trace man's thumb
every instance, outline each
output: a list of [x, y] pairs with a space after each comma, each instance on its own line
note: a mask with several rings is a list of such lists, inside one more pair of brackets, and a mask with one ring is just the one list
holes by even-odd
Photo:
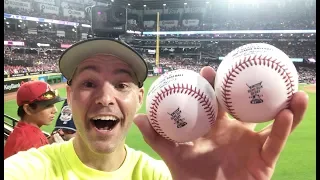
[[138, 127], [142, 134], [146, 143], [150, 145], [155, 151], [162, 151], [161, 149], [168, 147], [168, 145], [173, 145], [174, 143], [165, 139], [155, 131], [149, 122], [147, 115], [143, 114], [137, 114], [134, 118], [134, 122]]
[[152, 146], [153, 142], [157, 139], [159, 135], [157, 133], [153, 128], [149, 122], [147, 115], [141, 114], [137, 114], [134, 118], [134, 122], [137, 126], [141, 132], [143, 136], [145, 141], [151, 146]]

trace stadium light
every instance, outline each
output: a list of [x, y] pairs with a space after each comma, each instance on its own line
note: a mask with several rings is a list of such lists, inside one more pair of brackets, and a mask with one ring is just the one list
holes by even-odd
[[163, 6], [166, 6], [166, 4], [163, 4]]
[[187, 5], [186, 1], [184, 4], [185, 5]]
[[131, 6], [131, 4], [128, 4], [128, 6]]
[[146, 5], [144, 5], [142, 6], [146, 7]]

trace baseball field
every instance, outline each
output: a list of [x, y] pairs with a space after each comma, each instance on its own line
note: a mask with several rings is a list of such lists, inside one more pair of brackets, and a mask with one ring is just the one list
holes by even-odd
[[[309, 93], [309, 105], [304, 119], [298, 128], [293, 132], [288, 141], [284, 150], [281, 155], [276, 168], [275, 173], [272, 179], [275, 180], [312, 180], [316, 179], [316, 100], [315, 85], [300, 85], [300, 89]], [[131, 129], [127, 137], [126, 142], [129, 146], [139, 150], [141, 150], [158, 159], [160, 158], [144, 141], [141, 134], [135, 124]], [[16, 115], [17, 107], [14, 93], [9, 95], [5, 95], [4, 110], [6, 114], [15, 118], [19, 117]], [[155, 79], [155, 77], [149, 77], [145, 84], [145, 91], [147, 92], [149, 87]], [[56, 86], [59, 90], [61, 96], [66, 97], [65, 87], [60, 85]], [[43, 130], [50, 133], [54, 129], [55, 121], [50, 126], [42, 127]], [[256, 127], [258, 131], [267, 124], [260, 124]], [[141, 114], [145, 112], [145, 105], [144, 103], [140, 110]], [[61, 109], [62, 103], [58, 103], [56, 108]], [[59, 113], [55, 114], [57, 118]]]

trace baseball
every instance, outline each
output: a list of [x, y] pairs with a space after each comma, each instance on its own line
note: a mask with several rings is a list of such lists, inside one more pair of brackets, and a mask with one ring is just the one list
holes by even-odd
[[245, 122], [253, 122], [258, 123], [273, 120], [278, 112], [285, 108], [287, 108], [293, 95], [298, 89], [298, 73], [293, 63], [285, 53], [279, 49], [271, 45], [262, 43], [252, 43], [240, 47], [230, 52], [222, 61], [219, 66], [217, 71], [214, 85], [218, 101], [221, 107], [236, 119]]
[[146, 107], [148, 118], [150, 123], [157, 133], [169, 140], [179, 143], [189, 142], [203, 136], [208, 133], [215, 121], [218, 111], [217, 102], [214, 90], [207, 80], [195, 72], [190, 70], [181, 69], [168, 72], [159, 77], [151, 86], [147, 94], [146, 101]]

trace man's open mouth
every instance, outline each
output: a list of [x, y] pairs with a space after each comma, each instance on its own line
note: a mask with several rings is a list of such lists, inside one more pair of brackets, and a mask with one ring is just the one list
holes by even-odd
[[91, 119], [90, 120], [93, 125], [99, 130], [107, 130], [111, 131], [120, 121], [117, 117], [111, 116], [98, 116], [96, 117], [95, 117]]

